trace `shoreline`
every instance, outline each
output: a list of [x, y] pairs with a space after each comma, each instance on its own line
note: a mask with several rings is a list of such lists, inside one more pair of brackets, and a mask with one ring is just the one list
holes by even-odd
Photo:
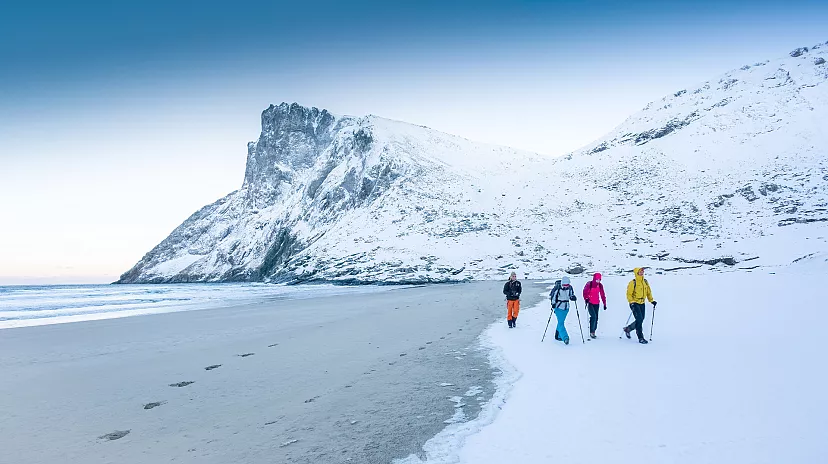
[[[59, 453], [76, 462], [101, 463], [116, 459], [124, 464], [175, 459], [181, 462], [268, 462], [291, 459], [295, 462], [386, 462], [422, 451], [424, 445], [447, 426], [445, 422], [480, 416], [480, 401], [494, 394], [492, 369], [479, 343], [481, 334], [503, 315], [499, 281], [453, 286], [430, 286], [348, 296], [329, 296], [298, 300], [276, 300], [261, 304], [94, 321], [83, 324], [58, 324], [8, 331], [0, 340], [0, 368], [7, 374], [0, 383], [0, 406], [11, 413], [0, 419], [0, 427], [15, 431], [20, 438], [4, 444], [9, 458], [22, 464], [56, 461]], [[98, 439], [120, 431], [131, 432], [115, 440]], [[46, 450], [37, 444], [45, 440], [52, 444]], [[146, 456], [146, 443], [155, 443]]]
[[[509, 360], [502, 346], [495, 339], [494, 333], [500, 330], [503, 322], [502, 318], [491, 323], [478, 337], [477, 346], [487, 352], [487, 362], [495, 375], [493, 381], [495, 389], [490, 399], [484, 404], [476, 417], [460, 424], [449, 425], [423, 445], [425, 456], [411, 455], [405, 458], [395, 460], [392, 464], [453, 464], [461, 462], [460, 456], [467, 439], [479, 433], [486, 427], [496, 422], [511, 393], [523, 375]], [[536, 312], [545, 308], [546, 291], [538, 294], [540, 302], [521, 310], [521, 315], [526, 311]], [[541, 285], [546, 286], [548, 281], [534, 282], [533, 287]]]

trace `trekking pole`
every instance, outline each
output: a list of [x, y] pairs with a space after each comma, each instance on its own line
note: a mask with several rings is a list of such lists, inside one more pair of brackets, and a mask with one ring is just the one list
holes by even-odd
[[550, 323], [551, 319], [553, 313], [551, 311], [550, 314], [547, 324], [547, 325], [545, 330], [541, 341], [543, 342], [545, 338], [545, 334], [547, 333], [548, 327]]
[[653, 330], [654, 320], [655, 311], [656, 307], [654, 305], [653, 310], [653, 315], [651, 319], [651, 329], [650, 334], [649, 341], [652, 341], [652, 334]]
[[[628, 325], [629, 327], [630, 321], [633, 315], [632, 310], [629, 315], [627, 321], [625, 324], [623, 329], [621, 330], [625, 330]], [[619, 338], [622, 338], [620, 335]]]
[[576, 314], [578, 318], [579, 328], [581, 335], [582, 339], [582, 343], [586, 344], [584, 338], [581, 324], [579, 314], [577, 300], [575, 302], [576, 310]]

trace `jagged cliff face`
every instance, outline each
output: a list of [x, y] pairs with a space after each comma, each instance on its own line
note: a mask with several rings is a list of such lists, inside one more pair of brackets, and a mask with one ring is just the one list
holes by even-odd
[[828, 67], [825, 63], [827, 45], [795, 50], [785, 59], [748, 65], [709, 82], [680, 91], [648, 106], [606, 136], [582, 150], [559, 159], [473, 142], [426, 128], [375, 117], [338, 117], [320, 109], [284, 104], [263, 111], [261, 137], [249, 146], [243, 188], [195, 213], [121, 278], [120, 282], [269, 281], [417, 282], [497, 278], [513, 269], [541, 278], [580, 267], [610, 272], [648, 263], [667, 270], [687, 262], [727, 260], [715, 266], [745, 266], [739, 262], [753, 258], [751, 266], [784, 264], [805, 253], [818, 260], [827, 249], [828, 206]]

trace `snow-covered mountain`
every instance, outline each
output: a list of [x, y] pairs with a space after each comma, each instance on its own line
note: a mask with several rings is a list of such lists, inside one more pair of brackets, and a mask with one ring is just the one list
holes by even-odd
[[195, 213], [121, 277], [120, 282], [268, 281], [417, 282], [502, 278], [510, 269], [531, 277], [548, 277], [564, 271], [596, 270], [624, 272], [634, 265], [650, 265], [665, 272], [675, 268], [704, 265], [706, 270], [788, 264], [798, 258], [825, 263], [828, 248], [828, 43], [795, 50], [782, 59], [746, 65], [713, 80], [677, 92], [649, 105], [603, 138], [577, 152], [554, 159], [505, 147], [481, 144], [427, 128], [376, 117], [334, 116], [325, 110], [284, 103], [264, 110], [260, 140], [250, 143], [243, 187]]

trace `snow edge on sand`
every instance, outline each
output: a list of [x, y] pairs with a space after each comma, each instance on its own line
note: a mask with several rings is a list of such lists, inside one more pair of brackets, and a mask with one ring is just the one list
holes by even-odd
[[[503, 321], [499, 320], [489, 325], [479, 337], [479, 348], [488, 351], [488, 362], [492, 369], [499, 372], [494, 379], [495, 391], [491, 399], [483, 405], [477, 417], [468, 421], [449, 425], [425, 443], [423, 449], [425, 456], [425, 461], [413, 453], [405, 458], [394, 460], [393, 464], [455, 464], [460, 462], [459, 454], [467, 438], [479, 432], [485, 427], [494, 422], [514, 387], [523, 374], [507, 360], [502, 347], [494, 341], [493, 332]], [[545, 299], [527, 310], [544, 309]]]

